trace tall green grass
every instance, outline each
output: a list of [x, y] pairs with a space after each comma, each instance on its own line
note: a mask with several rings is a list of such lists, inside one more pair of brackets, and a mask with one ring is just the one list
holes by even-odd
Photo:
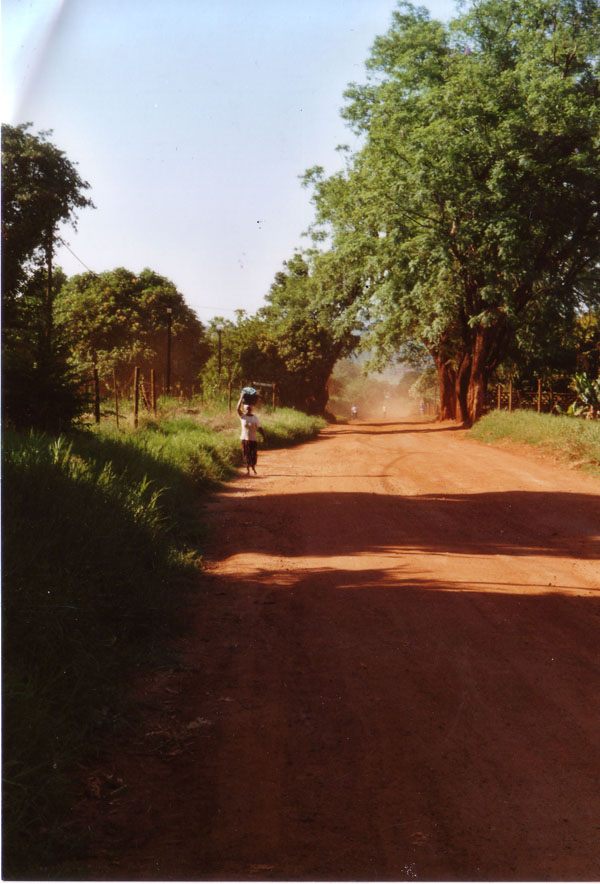
[[292, 409], [281, 408], [261, 418], [267, 437], [269, 447], [284, 447], [306, 441], [314, 437], [318, 431], [327, 425], [326, 421], [319, 417], [305, 415]]
[[[9, 878], [45, 878], [48, 867], [74, 848], [65, 825], [70, 804], [73, 764], [120, 724], [126, 710], [122, 690], [137, 666], [158, 665], [165, 659], [167, 640], [180, 628], [184, 594], [201, 586], [191, 579], [199, 562], [204, 526], [198, 523], [198, 498], [232, 476], [240, 462], [238, 419], [226, 413], [210, 415], [208, 424], [191, 415], [146, 422], [137, 430], [119, 431], [108, 421], [95, 430], [58, 438], [5, 432], [3, 443], [3, 743], [4, 777], [3, 875]], [[286, 445], [312, 437], [325, 422], [283, 409], [264, 418], [270, 446]]]
[[502, 440], [525, 443], [557, 456], [572, 464], [585, 469], [600, 476], [600, 422], [559, 415], [538, 414], [532, 411], [520, 410], [511, 412], [496, 410], [486, 415], [469, 431], [472, 438], [491, 443]]
[[111, 727], [120, 713], [115, 686], [176, 623], [177, 602], [186, 565], [185, 556], [169, 535], [169, 522], [160, 504], [161, 489], [147, 478], [135, 478], [104, 460], [82, 457], [67, 440], [37, 436], [17, 437], [7, 433], [4, 440], [3, 547], [3, 644], [4, 876], [27, 872], [33, 847], [40, 863], [53, 854], [65, 835], [57, 821], [69, 805], [69, 769], [93, 739]]

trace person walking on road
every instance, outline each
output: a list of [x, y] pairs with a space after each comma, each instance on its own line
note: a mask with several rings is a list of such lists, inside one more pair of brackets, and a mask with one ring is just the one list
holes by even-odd
[[237, 408], [237, 412], [241, 422], [241, 441], [243, 461], [248, 476], [251, 468], [256, 475], [257, 453], [258, 448], [257, 435], [257, 430], [261, 435], [262, 439], [266, 444], [266, 436], [258, 418], [252, 411], [252, 405], [244, 402], [243, 392], [238, 402]]

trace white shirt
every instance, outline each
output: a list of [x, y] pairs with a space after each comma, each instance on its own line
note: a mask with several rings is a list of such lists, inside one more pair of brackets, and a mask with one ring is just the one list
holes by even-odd
[[240, 416], [241, 426], [241, 440], [253, 441], [257, 441], [257, 428], [261, 427], [261, 424], [258, 418], [255, 414], [246, 414]]

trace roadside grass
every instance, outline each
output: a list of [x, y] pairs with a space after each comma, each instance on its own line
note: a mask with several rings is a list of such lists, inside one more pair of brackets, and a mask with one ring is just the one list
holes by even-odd
[[3, 872], [5, 877], [38, 877], [60, 846], [74, 848], [61, 821], [70, 803], [69, 772], [75, 760], [89, 750], [90, 744], [114, 727], [123, 712], [116, 688], [127, 673], [175, 629], [183, 578], [189, 566], [183, 549], [169, 536], [168, 522], [161, 507], [160, 490], [148, 479], [135, 479], [107, 461], [82, 457], [67, 439], [4, 434], [3, 554]]
[[493, 443], [504, 440], [523, 443], [539, 448], [545, 453], [554, 455], [576, 467], [586, 470], [600, 478], [600, 422], [560, 415], [538, 414], [532, 411], [520, 410], [511, 412], [495, 410], [484, 416], [470, 431], [470, 436], [483, 442]]
[[303, 414], [287, 408], [281, 408], [261, 418], [267, 437], [267, 443], [269, 447], [279, 448], [291, 446], [314, 438], [317, 432], [327, 426], [326, 421], [322, 418]]
[[[84, 855], [84, 846], [68, 823], [76, 762], [88, 756], [134, 713], [125, 699], [127, 682], [138, 667], [167, 663], [169, 641], [182, 627], [185, 596], [199, 588], [192, 578], [198, 571], [205, 526], [200, 523], [198, 500], [234, 474], [240, 462], [237, 417], [215, 411], [205, 424], [200, 415], [176, 413], [164, 420], [144, 420], [138, 430], [115, 430], [113, 421], [105, 421], [96, 429], [57, 438], [3, 431], [3, 775], [3, 877], [17, 879], [46, 879], [59, 861]], [[311, 438], [325, 422], [283, 409], [263, 418], [270, 446], [290, 445]]]

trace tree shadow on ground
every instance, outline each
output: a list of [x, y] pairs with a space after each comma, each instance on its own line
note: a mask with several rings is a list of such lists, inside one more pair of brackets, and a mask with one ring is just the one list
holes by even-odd
[[[228, 529], [228, 555], [246, 551], [275, 555], [331, 557], [356, 554], [449, 553], [483, 556], [503, 555], [518, 556], [570, 556], [582, 559], [600, 559], [600, 498], [594, 494], [523, 491], [408, 496], [362, 492], [293, 493], [229, 500], [225, 492], [209, 517], [214, 522], [231, 507], [249, 515], [244, 525]], [[284, 531], [279, 530], [282, 522], [288, 526]], [[270, 531], [271, 522], [279, 529]]]
[[[267, 569], [253, 576], [218, 575], [209, 589], [223, 599], [216, 611], [210, 598], [201, 617], [207, 637], [222, 632], [222, 653], [211, 652], [209, 681], [215, 696], [228, 699], [218, 719], [229, 748], [217, 771], [207, 762], [211, 790], [222, 795], [225, 776], [236, 813], [236, 856], [209, 845], [197, 861], [206, 878], [241, 879], [248, 868], [268, 855], [269, 871], [277, 880], [533, 880], [588, 879], [596, 865], [600, 798], [595, 787], [600, 760], [596, 735], [600, 722], [596, 699], [600, 686], [595, 627], [600, 617], [600, 599], [549, 593], [526, 596], [506, 592], [486, 593], [475, 583], [454, 593], [438, 581], [407, 577], [391, 579], [385, 571], [318, 568], [294, 572]], [[273, 839], [265, 825], [275, 806], [280, 837]], [[219, 810], [228, 843], [227, 806]]]

